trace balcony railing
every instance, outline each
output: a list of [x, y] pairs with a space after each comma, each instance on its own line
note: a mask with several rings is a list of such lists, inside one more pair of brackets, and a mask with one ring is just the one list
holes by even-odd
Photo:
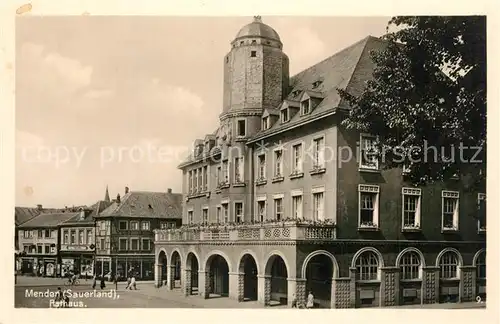
[[327, 241], [336, 239], [336, 227], [334, 223], [330, 222], [282, 221], [284, 222], [272, 222], [249, 224], [223, 224], [191, 225], [185, 226], [179, 229], [171, 229], [155, 230], [155, 243], [168, 242], [191, 241], [243, 241], [288, 240], [316, 240]]

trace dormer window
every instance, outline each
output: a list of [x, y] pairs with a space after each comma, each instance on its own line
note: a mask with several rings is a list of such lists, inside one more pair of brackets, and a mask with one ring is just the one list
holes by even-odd
[[307, 99], [301, 102], [301, 111], [302, 115], [304, 115], [309, 114], [310, 110], [310, 99]]
[[262, 129], [265, 130], [269, 128], [269, 117], [267, 116], [265, 117], [263, 117], [262, 122]]
[[281, 120], [284, 124], [284, 122], [288, 122], [289, 118], [288, 109], [285, 109], [281, 111]]
[[313, 88], [315, 88], [319, 87], [322, 83], [322, 81], [318, 81], [320, 80], [313, 82]]
[[301, 90], [295, 90], [292, 92], [292, 96], [296, 97], [297, 96], [299, 95], [300, 91]]

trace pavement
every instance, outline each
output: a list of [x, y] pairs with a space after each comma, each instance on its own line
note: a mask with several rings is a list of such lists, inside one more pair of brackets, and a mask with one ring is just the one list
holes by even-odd
[[[68, 279], [57, 278], [43, 278], [19, 276], [15, 288], [15, 308], [46, 308], [51, 307], [52, 296], [35, 296], [36, 292], [49, 294], [49, 292], [56, 293], [58, 286], [70, 295], [71, 307], [78, 308], [224, 308], [228, 309], [235, 308], [244, 309], [248, 308], [252, 309], [265, 308], [262, 304], [255, 301], [238, 302], [229, 298], [215, 297], [204, 299], [198, 296], [191, 296], [185, 297], [180, 289], [168, 290], [164, 287], [156, 288], [153, 281], [137, 282], [137, 290], [125, 290], [126, 282], [119, 282], [117, 291], [111, 282], [106, 282], [106, 288], [102, 291], [98, 286], [96, 290], [91, 288], [92, 280], [81, 279], [79, 285], [70, 287], [63, 284]], [[468, 303], [455, 303], [420, 305], [410, 305], [391, 307], [397, 309], [461, 309], [486, 308], [486, 303], [466, 302]], [[270, 309], [280, 309], [287, 308], [286, 306], [274, 306]]]

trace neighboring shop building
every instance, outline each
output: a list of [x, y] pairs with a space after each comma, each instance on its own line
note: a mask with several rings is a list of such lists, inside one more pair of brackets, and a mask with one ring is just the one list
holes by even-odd
[[99, 212], [105, 209], [111, 203], [103, 201], [100, 201], [89, 208], [82, 208], [78, 214], [61, 224], [60, 231], [61, 242], [59, 252], [61, 264], [61, 276], [65, 276], [70, 271], [78, 273], [82, 276], [89, 278], [93, 276], [94, 268], [95, 247], [94, 216]]
[[26, 256], [21, 258], [21, 274], [29, 274], [37, 276], [43, 276], [54, 277], [60, 275], [60, 264], [58, 260], [58, 226], [78, 214], [73, 212], [59, 212], [57, 213], [43, 213], [20, 225], [18, 231], [20, 249], [26, 252]]
[[181, 194], [172, 193], [170, 189], [166, 192], [146, 192], [134, 191], [130, 192], [126, 187], [124, 197], [117, 196], [110, 206], [96, 216], [96, 275], [106, 276], [111, 272], [116, 273], [124, 279], [131, 269], [138, 279], [147, 280], [154, 280], [154, 237], [153, 230], [163, 228], [174, 228], [181, 225]]

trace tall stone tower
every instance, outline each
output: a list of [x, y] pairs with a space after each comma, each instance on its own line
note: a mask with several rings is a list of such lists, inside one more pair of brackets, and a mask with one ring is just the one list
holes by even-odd
[[231, 43], [232, 49], [224, 58], [224, 73], [223, 112], [220, 117], [221, 123], [232, 142], [253, 135], [260, 129], [263, 110], [267, 108], [277, 108], [284, 98], [289, 83], [289, 59], [282, 51], [283, 45], [277, 32], [269, 26], [263, 23], [260, 17], [256, 16], [254, 21], [240, 29], [236, 37]]

